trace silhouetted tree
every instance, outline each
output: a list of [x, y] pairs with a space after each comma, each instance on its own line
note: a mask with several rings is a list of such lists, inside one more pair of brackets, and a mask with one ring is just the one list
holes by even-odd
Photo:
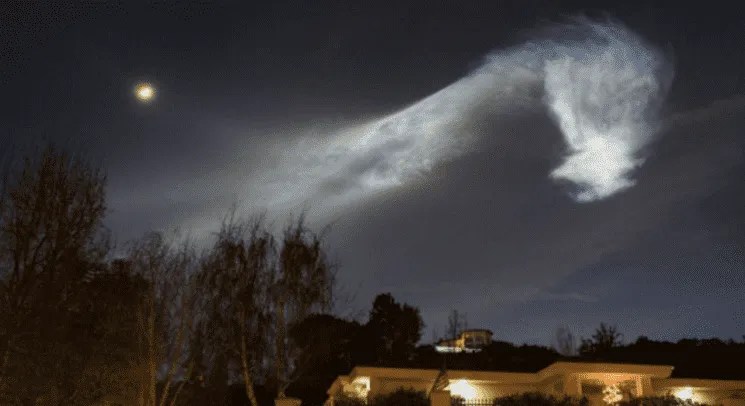
[[745, 343], [715, 339], [682, 339], [677, 342], [655, 341], [641, 335], [635, 342], [625, 345], [619, 345], [601, 356], [604, 360], [614, 362], [647, 363], [669, 365], [674, 366], [673, 376], [680, 377], [738, 379], [745, 379], [745, 371], [740, 367], [745, 361]]
[[107, 398], [126, 398], [133, 382], [129, 378], [133, 372], [125, 367], [135, 354], [132, 342], [136, 326], [131, 310], [137, 295], [145, 289], [142, 281], [105, 264], [109, 246], [102, 223], [105, 210], [105, 175], [82, 160], [48, 147], [37, 156], [25, 159], [17, 172], [4, 173], [0, 187], [0, 398], [1, 403], [92, 404]]
[[328, 258], [324, 249], [322, 236], [311, 231], [305, 224], [304, 216], [302, 215], [290, 223], [284, 230], [270, 290], [270, 295], [272, 302], [272, 321], [275, 347], [274, 352], [277, 392], [279, 397], [283, 397], [288, 385], [305, 371], [298, 357], [299, 349], [288, 344], [288, 331], [291, 326], [301, 321], [313, 312], [327, 310], [330, 304], [333, 281], [333, 267]]
[[560, 354], [564, 356], [573, 356], [577, 355], [577, 346], [574, 335], [571, 332], [568, 327], [564, 326], [559, 326], [555, 332], [554, 345], [554, 349]]
[[461, 313], [457, 310], [453, 309], [448, 317], [448, 327], [447, 329], [448, 339], [456, 339], [462, 331], [467, 328], [467, 320], [465, 314]]
[[236, 366], [247, 397], [253, 406], [259, 406], [255, 391], [255, 381], [260, 372], [260, 367], [266, 355], [268, 330], [270, 323], [270, 291], [276, 259], [276, 243], [273, 236], [265, 230], [261, 218], [251, 222], [239, 222], [232, 216], [224, 222], [214, 245], [204, 259], [197, 278], [200, 297], [199, 327], [191, 356], [198, 368], [200, 376], [213, 386], [224, 385], [231, 379], [229, 370]]
[[297, 349], [296, 364], [298, 378], [286, 389], [289, 395], [300, 398], [304, 404], [322, 404], [326, 396], [325, 392], [334, 380], [340, 375], [346, 374], [355, 366], [369, 364], [374, 361], [374, 353], [370, 350], [373, 346], [366, 334], [363, 326], [358, 322], [341, 319], [327, 314], [314, 314], [302, 321], [293, 325], [289, 332], [291, 345]]
[[223, 225], [213, 249], [207, 254], [197, 278], [200, 288], [199, 345], [202, 349], [193, 348], [192, 356], [206, 378], [224, 374], [228, 381], [232, 375], [221, 371], [238, 369], [250, 403], [256, 406], [258, 401], [254, 390], [257, 379], [275, 388], [278, 396], [283, 396], [287, 386], [305, 372], [301, 350], [288, 339], [288, 329], [315, 311], [325, 310], [330, 302], [333, 277], [332, 268], [322, 246], [322, 237], [307, 229], [302, 216], [285, 228], [280, 242], [267, 230], [262, 218], [247, 222], [236, 220], [232, 215]]
[[[187, 244], [177, 246], [165, 240], [161, 234], [149, 233], [133, 244], [128, 254], [126, 263], [132, 273], [146, 282], [147, 287], [139, 299], [136, 307], [132, 309], [137, 316], [139, 334], [136, 336], [139, 352], [137, 369], [141, 371], [138, 396], [140, 404], [146, 406], [163, 406], [174, 404], [194, 365], [186, 364], [187, 348], [190, 339], [194, 291], [189, 282], [189, 276], [193, 271], [197, 260], [193, 251]], [[175, 380], [181, 380], [174, 390], [172, 386]]]
[[86, 295], [88, 276], [101, 266], [108, 248], [101, 222], [105, 211], [105, 175], [85, 162], [48, 147], [38, 157], [25, 159], [19, 170], [6, 173], [0, 186], [0, 397], [13, 403], [42, 401], [48, 404], [78, 404], [91, 401], [87, 393], [82, 393], [80, 374], [92, 365], [91, 359], [98, 354], [87, 324], [77, 322], [83, 317], [94, 316], [86, 314]]
[[416, 345], [421, 337], [421, 331], [424, 326], [418, 309], [405, 303], [401, 304], [396, 301], [390, 293], [378, 295], [374, 301], [367, 326], [372, 336], [376, 340], [375, 351], [378, 361], [382, 363], [401, 363], [411, 360], [414, 356]]
[[[125, 403], [133, 401], [137, 398], [136, 388], [140, 382], [137, 358], [139, 347], [136, 339], [139, 329], [136, 309], [142, 296], [148, 289], [147, 281], [131, 273], [117, 261], [105, 268], [98, 270], [87, 281], [81, 306], [77, 310], [74, 323], [78, 338], [67, 337], [85, 349], [82, 368], [71, 375], [78, 375], [75, 396], [68, 400], [69, 404], [90, 404], [98, 400], [106, 400], [118, 403]], [[65, 371], [69, 374], [73, 371]]]
[[623, 336], [618, 331], [616, 326], [612, 326], [602, 323], [595, 331], [591, 339], [583, 339], [579, 350], [581, 355], [597, 355], [607, 353], [612, 349], [620, 345]]

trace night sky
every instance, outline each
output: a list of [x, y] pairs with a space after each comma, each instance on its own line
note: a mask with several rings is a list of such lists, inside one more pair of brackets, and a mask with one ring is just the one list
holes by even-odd
[[[666, 6], [567, 1], [401, 2], [159, 2], [155, 5], [22, 2], [4, 5], [0, 11], [0, 147], [4, 155], [18, 155], [49, 142], [85, 156], [108, 171], [109, 227], [121, 245], [149, 230], [174, 231], [205, 242], [232, 206], [245, 216], [265, 211], [278, 227], [305, 208], [314, 227], [332, 224], [327, 243], [339, 265], [339, 315], [364, 318], [374, 295], [385, 291], [420, 308], [426, 324], [423, 340], [430, 341], [433, 328], [443, 334], [451, 308], [467, 313], [469, 327], [491, 328], [498, 340], [549, 344], [559, 324], [586, 338], [601, 321], [617, 325], [628, 341], [642, 334], [657, 339], [720, 337], [740, 339], [745, 332], [745, 22], [743, 12], [707, 3]], [[153, 83], [158, 93], [150, 103], [138, 102], [132, 91], [139, 82]]]

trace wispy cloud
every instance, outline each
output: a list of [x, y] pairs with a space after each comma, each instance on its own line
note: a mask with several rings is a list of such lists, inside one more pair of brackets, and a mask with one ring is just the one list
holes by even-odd
[[393, 114], [336, 130], [330, 133], [305, 136], [280, 154], [278, 169], [261, 179], [266, 183], [253, 185], [253, 193], [269, 197], [269, 207], [293, 207], [309, 202], [314, 206], [339, 207], [427, 175], [434, 166], [460, 156], [475, 146], [478, 124], [485, 119], [498, 120], [501, 115], [525, 108], [546, 105], [563, 133], [567, 148], [563, 163], [550, 174], [553, 179], [571, 182], [575, 187], [574, 198], [580, 203], [605, 198], [632, 185], [631, 172], [644, 161], [639, 152], [651, 139], [657, 126], [656, 109], [665, 94], [669, 77], [664, 57], [621, 24], [578, 19], [572, 24], [556, 26], [550, 39], [533, 41], [520, 46], [490, 54], [482, 65], [472, 73], [441, 90]]
[[586, 202], [605, 198], [633, 185], [632, 171], [644, 161], [639, 152], [651, 140], [657, 126], [656, 108], [664, 97], [669, 76], [663, 56], [625, 27], [615, 22], [577, 19], [570, 24], [554, 25], [550, 34], [521, 45], [488, 54], [482, 65], [471, 73], [429, 96], [391, 114], [331, 128], [320, 125], [312, 130], [298, 130], [272, 141], [262, 138], [262, 145], [252, 145], [250, 140], [235, 149], [251, 154], [251, 166], [195, 180], [172, 194], [172, 201], [198, 205], [204, 190], [209, 190], [210, 200], [182, 219], [179, 225], [197, 234], [214, 227], [215, 221], [235, 202], [242, 213], [266, 209], [273, 217], [310, 207], [312, 217], [330, 219], [342, 209], [427, 177], [435, 167], [466, 154], [494, 133], [483, 131], [485, 123], [496, 124], [515, 113], [547, 108], [563, 134], [567, 150], [562, 163], [547, 175], [555, 180], [572, 185], [570, 191], [577, 202]]

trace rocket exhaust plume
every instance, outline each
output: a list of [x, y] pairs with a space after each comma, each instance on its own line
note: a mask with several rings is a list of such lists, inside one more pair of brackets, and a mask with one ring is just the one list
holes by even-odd
[[588, 202], [605, 198], [634, 185], [633, 170], [643, 163], [642, 149], [651, 141], [658, 124], [658, 109], [665, 96], [672, 72], [661, 53], [619, 23], [576, 19], [570, 24], [552, 26], [548, 37], [488, 55], [482, 65], [473, 72], [439, 91], [393, 114], [339, 130], [329, 135], [305, 137], [294, 146], [283, 150], [279, 157], [281, 171], [266, 175], [249, 195], [264, 196], [267, 206], [292, 208], [304, 202], [329, 208], [359, 200], [378, 192], [402, 185], [427, 173], [434, 166], [463, 154], [473, 147], [477, 139], [478, 119], [486, 114], [498, 120], [499, 116], [524, 107], [545, 106], [563, 135], [566, 151], [561, 164], [547, 175], [553, 180], [572, 185], [572, 197], [579, 202]]

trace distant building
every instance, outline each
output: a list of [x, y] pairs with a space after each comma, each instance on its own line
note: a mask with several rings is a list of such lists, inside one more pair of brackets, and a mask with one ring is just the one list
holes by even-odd
[[442, 353], [478, 352], [484, 347], [492, 343], [493, 332], [487, 329], [471, 329], [467, 330], [464, 330], [456, 339], [440, 340], [435, 346], [436, 351]]

